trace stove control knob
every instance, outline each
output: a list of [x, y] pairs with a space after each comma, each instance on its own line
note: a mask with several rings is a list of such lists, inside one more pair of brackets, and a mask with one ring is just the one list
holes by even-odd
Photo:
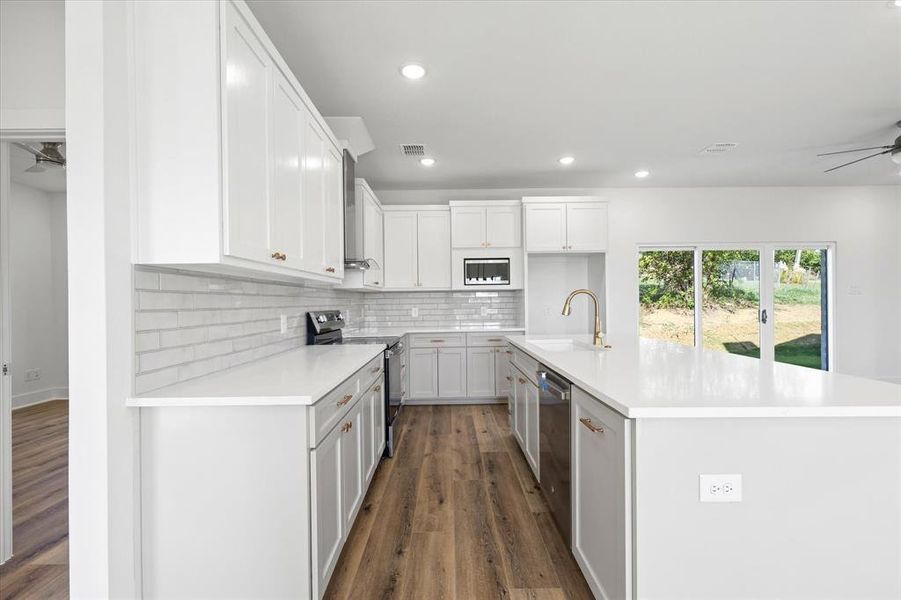
[[327, 321], [327, 317], [325, 315], [321, 314], [317, 316], [317, 322], [321, 323], [325, 323]]

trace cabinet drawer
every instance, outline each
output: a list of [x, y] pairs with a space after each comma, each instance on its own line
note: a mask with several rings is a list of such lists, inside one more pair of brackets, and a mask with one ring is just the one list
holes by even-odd
[[374, 381], [378, 379], [383, 374], [384, 368], [384, 358], [382, 354], [373, 359], [362, 369], [357, 373], [360, 381], [359, 391], [365, 391], [369, 389]]
[[436, 333], [434, 334], [412, 334], [409, 336], [411, 348], [430, 348], [453, 347], [466, 347], [466, 334], [462, 333]]
[[537, 373], [539, 365], [537, 361], [529, 355], [514, 346], [512, 349], [513, 353], [512, 363], [521, 370], [530, 381], [537, 385]]
[[323, 398], [310, 407], [310, 439], [311, 447], [316, 447], [329, 432], [348, 412], [360, 398], [360, 379], [365, 370], [356, 373], [330, 392]]
[[504, 332], [488, 332], [484, 333], [467, 333], [467, 346], [471, 347], [500, 346], [504, 346], [506, 343], [505, 336], [508, 335]]

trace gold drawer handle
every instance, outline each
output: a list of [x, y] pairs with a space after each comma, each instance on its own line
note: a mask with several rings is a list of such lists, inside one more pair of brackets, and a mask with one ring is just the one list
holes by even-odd
[[349, 422], [345, 422], [342, 426], [342, 432], [346, 433], [350, 431], [351, 428], [352, 430], [353, 422], [351, 421], [347, 421]]
[[338, 401], [337, 406], [342, 406], [346, 404], [353, 398], [353, 394], [349, 394], [344, 396], [342, 400]]
[[504, 340], [500, 338], [490, 338], [486, 340], [490, 342], [501, 342]]
[[591, 431], [595, 433], [599, 433], [603, 434], [605, 431], [604, 427], [594, 425], [589, 417], [582, 417], [578, 420], [584, 425]]
[[519, 376], [518, 381], [521, 384], [525, 384], [527, 380]]
[[275, 252], [271, 254], [272, 259], [278, 260], [285, 261], [287, 257], [286, 254], [279, 252]]
[[382, 388], [382, 386], [381, 385], [377, 385], [373, 388], [375, 392], [380, 392]]
[[328, 267], [324, 269], [326, 270], [325, 271], [329, 273], [335, 273], [336, 271], [335, 267]]
[[430, 343], [443, 343], [446, 341], [443, 339], [434, 339], [430, 340]]
[[508, 355], [513, 355], [513, 352], [509, 350], [507, 350], [504, 352]]
[[513, 380], [514, 379], [510, 376], [507, 376], [505, 377], [507, 381], [512, 382]]

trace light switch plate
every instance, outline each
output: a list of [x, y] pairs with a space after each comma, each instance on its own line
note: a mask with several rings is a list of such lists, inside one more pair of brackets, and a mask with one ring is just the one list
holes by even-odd
[[742, 474], [699, 474], [699, 498], [700, 502], [742, 502]]

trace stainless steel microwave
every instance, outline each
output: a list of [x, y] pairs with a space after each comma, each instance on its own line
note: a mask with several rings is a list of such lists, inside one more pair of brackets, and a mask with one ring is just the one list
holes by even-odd
[[510, 258], [483, 258], [463, 258], [463, 286], [488, 286], [511, 285], [511, 275]]

